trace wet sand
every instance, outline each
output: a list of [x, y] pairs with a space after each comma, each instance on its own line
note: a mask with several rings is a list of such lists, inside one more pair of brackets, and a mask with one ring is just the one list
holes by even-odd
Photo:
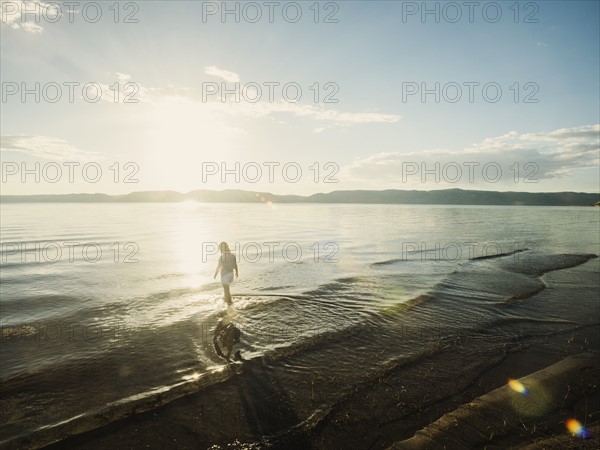
[[[550, 431], [553, 423], [570, 424], [576, 441], [587, 437], [588, 401], [585, 401], [585, 410], [581, 409], [581, 398], [587, 400], [600, 378], [600, 361], [598, 352], [586, 352], [568, 357], [546, 368], [523, 377], [460, 406], [416, 433], [412, 438], [393, 444], [390, 449], [398, 450], [435, 449], [440, 448], [467, 449], [484, 447], [497, 448], [514, 448], [522, 441], [539, 434], [538, 429]], [[577, 417], [585, 423], [585, 428], [575, 421]], [[535, 442], [548, 441], [550, 437]]]
[[[599, 350], [600, 328], [594, 326], [567, 333], [559, 333], [542, 340], [522, 341], [499, 355], [488, 355], [496, 360], [494, 367], [469, 359], [473, 345], [478, 346], [478, 342], [458, 341], [453, 344], [460, 367], [449, 367], [435, 354], [418, 364], [409, 364], [389, 372], [383, 372], [379, 380], [357, 387], [355, 392], [329, 410], [320, 412], [307, 418], [300, 412], [297, 399], [292, 399], [267, 364], [262, 361], [247, 362], [242, 365], [232, 365], [229, 369], [239, 374], [225, 381], [157, 408], [63, 440], [46, 448], [88, 449], [127, 448], [215, 448], [264, 448], [313, 449], [384, 448], [412, 437], [417, 431], [464, 404], [506, 384], [508, 378], [520, 378], [556, 363], [569, 356]], [[560, 408], [540, 412], [524, 424], [522, 429], [509, 429], [507, 433], [496, 433], [487, 444], [487, 448], [548, 448], [552, 445], [581, 445], [585, 444], [567, 432], [563, 421], [572, 416], [592, 427], [600, 418], [600, 389], [595, 378], [583, 373], [572, 381], [580, 387], [566, 397]], [[456, 377], [461, 370], [472, 375], [468, 377]], [[222, 398], [238, 399], [223, 405]], [[589, 441], [584, 445], [597, 445], [597, 441]]]

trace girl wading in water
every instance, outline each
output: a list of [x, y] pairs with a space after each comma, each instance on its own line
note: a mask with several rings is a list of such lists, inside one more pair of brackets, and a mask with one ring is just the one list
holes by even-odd
[[235, 255], [231, 252], [227, 242], [221, 242], [219, 245], [219, 249], [221, 253], [213, 278], [216, 278], [217, 274], [221, 271], [221, 280], [224, 290], [224, 300], [229, 306], [231, 303], [230, 285], [233, 281], [233, 273], [235, 269], [235, 277], [238, 278], [238, 268]]

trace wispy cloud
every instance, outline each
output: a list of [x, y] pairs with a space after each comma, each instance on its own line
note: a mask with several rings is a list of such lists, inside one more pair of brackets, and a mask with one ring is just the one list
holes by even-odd
[[43, 21], [42, 18], [45, 17], [50, 21], [54, 21], [61, 15], [60, 8], [57, 8], [56, 4], [48, 3], [37, 0], [15, 1], [1, 0], [0, 5], [2, 13], [2, 26], [7, 25], [10, 29], [21, 30], [36, 34], [42, 33], [44, 29], [39, 23]]
[[118, 72], [116, 72], [117, 79], [120, 81], [125, 82], [130, 81], [131, 79], [131, 75]]
[[287, 112], [302, 117], [307, 117], [322, 121], [333, 122], [339, 124], [384, 123], [394, 123], [400, 120], [401, 116], [397, 115], [368, 112], [356, 113], [344, 112], [319, 106], [311, 105], [300, 105], [296, 103], [289, 103], [284, 101], [266, 107], [266, 113], [269, 114], [279, 112]]
[[66, 141], [62, 139], [54, 137], [35, 135], [5, 135], [0, 137], [0, 150], [4, 152], [11, 151], [22, 153], [35, 157], [55, 161], [81, 161], [90, 160], [98, 157], [97, 153], [82, 150], [70, 144]]
[[[402, 153], [398, 152], [380, 153], [356, 161], [343, 168], [343, 172], [352, 179], [359, 181], [377, 180], [378, 183], [384, 182], [399, 187], [420, 187], [424, 189], [439, 187], [485, 187], [491, 189], [500, 185], [507, 186], [516, 183], [535, 183], [572, 176], [574, 170], [598, 166], [600, 162], [600, 124], [559, 129], [546, 133], [518, 133], [513, 131], [501, 136], [486, 139], [479, 143], [458, 151], [443, 149]], [[462, 171], [460, 176], [457, 167]]]
[[329, 123], [330, 125], [318, 128], [314, 131], [321, 131], [334, 125], [341, 126], [347, 126], [355, 124], [380, 123], [394, 123], [399, 121], [402, 116], [397, 115], [372, 112], [363, 112], [357, 113], [345, 112], [319, 105], [292, 103], [281, 100], [275, 102], [241, 103], [227, 102], [229, 103], [214, 102], [214, 106], [225, 113], [233, 115], [241, 115], [258, 118], [284, 114], [289, 114], [299, 117], [312, 119], [317, 121]]
[[[282, 99], [269, 99], [268, 95], [263, 95], [258, 101], [254, 102], [242, 100], [236, 101], [233, 95], [227, 95], [223, 102], [220, 95], [209, 96], [203, 100], [201, 91], [195, 88], [169, 85], [159, 88], [140, 86], [138, 98], [156, 104], [166, 97], [170, 97], [174, 99], [181, 98], [195, 102], [201, 107], [216, 114], [221, 114], [230, 117], [235, 116], [255, 118], [280, 117], [285, 114], [297, 117], [310, 119], [323, 123], [313, 130], [319, 132], [335, 127], [374, 123], [396, 123], [403, 117], [399, 115], [374, 112], [352, 112], [342, 111], [320, 104], [308, 104], [300, 102], [293, 102]], [[212, 66], [208, 66], [205, 71], [208, 74], [220, 77], [231, 83], [240, 83], [240, 78], [238, 74]], [[235, 89], [235, 86], [228, 86], [228, 89]]]
[[218, 77], [228, 82], [237, 83], [235, 82], [240, 82], [240, 77], [237, 73], [222, 69], [215, 66], [209, 66], [205, 68], [205, 73], [209, 75]]

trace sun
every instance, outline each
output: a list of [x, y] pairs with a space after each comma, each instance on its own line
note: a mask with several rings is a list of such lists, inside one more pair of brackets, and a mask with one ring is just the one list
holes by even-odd
[[142, 155], [143, 163], [139, 166], [146, 166], [146, 172], [152, 174], [151, 184], [159, 189], [186, 191], [202, 188], [201, 168], [203, 163], [210, 162], [234, 161], [239, 159], [244, 132], [227, 121], [227, 117], [218, 106], [203, 103], [198, 99], [176, 96], [164, 96], [148, 102], [148, 107], [143, 116], [144, 127]]

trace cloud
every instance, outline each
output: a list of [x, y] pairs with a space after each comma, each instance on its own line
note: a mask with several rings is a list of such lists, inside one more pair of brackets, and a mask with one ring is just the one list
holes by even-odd
[[[146, 89], [138, 83], [131, 79], [131, 75], [119, 72], [115, 72], [110, 75], [113, 75], [113, 80], [107, 83], [101, 82], [97, 82], [101, 90], [100, 94], [101, 94], [100, 100], [111, 103], [121, 103], [119, 102], [135, 103], [139, 102], [141, 97], [145, 95]], [[94, 91], [91, 91], [89, 95], [93, 98], [98, 94]], [[79, 97], [83, 98], [83, 94]], [[114, 79], [118, 80], [115, 83]]]
[[540, 133], [524, 134], [522, 139], [533, 140], [546, 140], [550, 141], [552, 140], [571, 139], [575, 140], [577, 139], [582, 140], [595, 139], [597, 140], [600, 133], [600, 125], [593, 125], [591, 126], [559, 129], [547, 134]]
[[271, 108], [275, 112], [290, 112], [298, 116], [305, 117], [309, 117], [317, 120], [333, 122], [340, 124], [380, 123], [394, 123], [400, 120], [402, 116], [370, 112], [364, 113], [356, 113], [342, 112], [332, 109], [328, 109], [311, 105], [284, 104], [282, 109], [280, 104], [280, 108]]
[[547, 133], [528, 133], [520, 134], [514, 131], [497, 137], [488, 138], [479, 143], [458, 151], [442, 149], [403, 153], [397, 152], [379, 153], [353, 162], [341, 170], [351, 180], [392, 184], [400, 188], [418, 188], [423, 189], [447, 187], [474, 187], [492, 189], [500, 185], [509, 186], [519, 183], [520, 187], [531, 187], [531, 183], [535, 183], [572, 176], [575, 170], [596, 167], [600, 164], [600, 124], [554, 130]]
[[254, 117], [264, 117], [279, 114], [291, 114], [297, 117], [301, 117], [331, 123], [326, 127], [320, 127], [322, 132], [325, 128], [331, 128], [331, 125], [346, 126], [356, 124], [379, 123], [394, 123], [399, 121], [402, 116], [396, 115], [371, 112], [364, 112], [358, 113], [344, 112], [318, 105], [310, 105], [296, 103], [292, 103], [282, 100], [275, 102], [244, 103], [244, 102], [223, 104], [222, 111], [230, 114], [237, 115], [237, 114]]
[[124, 82], [130, 81], [131, 80], [131, 76], [128, 74], [121, 73], [119, 72], [114, 73], [116, 74], [118, 80]]
[[19, 28], [31, 33], [40, 33], [43, 31], [43, 27], [40, 26], [34, 23], [28, 22], [24, 22], [21, 24], [14, 23], [12, 26], [13, 29], [19, 29]]
[[55, 4], [43, 2], [38, 0], [14, 1], [2, 0], [0, 3], [2, 14], [2, 24], [7, 25], [10, 29], [21, 30], [31, 33], [36, 34], [42, 33], [44, 29], [39, 23], [44, 21], [53, 22], [57, 21], [61, 13], [60, 7]]
[[240, 82], [240, 78], [237, 73], [221, 69], [215, 66], [209, 66], [204, 68], [206, 74], [218, 77], [224, 79], [225, 81], [235, 83]]
[[66, 141], [60, 138], [35, 135], [5, 135], [0, 137], [0, 151], [11, 151], [23, 153], [35, 157], [55, 161], [66, 161], [89, 160], [99, 157], [96, 153], [82, 150], [70, 144]]
[[[301, 103], [302, 98], [297, 102], [287, 101], [282, 98], [270, 98], [267, 87], [260, 93], [247, 94], [252, 100], [257, 99], [257, 101], [249, 101], [242, 96], [244, 89], [239, 82], [239, 75], [229, 71], [219, 69], [215, 66], [208, 66], [205, 73], [218, 76], [234, 84], [225, 88], [230, 92], [237, 89], [239, 94], [237, 101], [234, 94], [224, 95], [224, 102], [219, 92], [203, 97], [202, 92], [195, 88], [170, 85], [157, 88], [144, 86], [135, 82], [138, 90], [134, 98], [151, 103], [158, 104], [162, 103], [164, 99], [169, 98], [175, 102], [180, 100], [191, 101], [204, 110], [210, 113], [229, 117], [272, 118], [278, 119], [285, 114], [319, 121], [322, 125], [316, 128], [314, 132], [321, 132], [335, 127], [375, 123], [396, 123], [403, 117], [399, 115], [374, 112], [349, 112], [341, 111], [319, 104], [311, 104]], [[114, 94], [109, 89], [109, 84], [100, 84], [104, 92], [103, 99], [113, 101]], [[117, 76], [120, 81], [126, 81], [131, 80], [131, 76], [117, 72]]]

